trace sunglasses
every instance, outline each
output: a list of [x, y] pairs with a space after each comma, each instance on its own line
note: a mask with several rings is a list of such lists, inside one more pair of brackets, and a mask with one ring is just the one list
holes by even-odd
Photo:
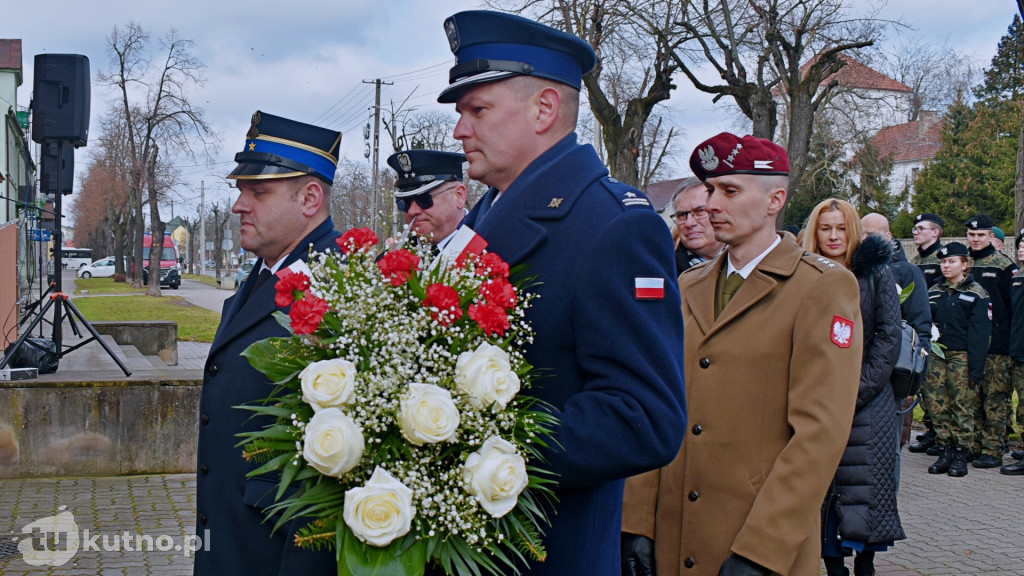
[[398, 210], [404, 213], [408, 211], [411, 207], [413, 202], [422, 210], [427, 210], [433, 207], [434, 203], [434, 197], [436, 196], [455, 189], [455, 187], [449, 187], [449, 188], [426, 194], [421, 194], [416, 196], [399, 198], [395, 199]]

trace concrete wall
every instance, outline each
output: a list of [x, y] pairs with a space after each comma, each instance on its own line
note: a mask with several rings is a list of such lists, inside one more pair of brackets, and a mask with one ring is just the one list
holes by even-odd
[[173, 321], [99, 321], [91, 323], [99, 334], [112, 336], [118, 345], [132, 345], [144, 355], [156, 355], [167, 365], [175, 367], [178, 363], [177, 338], [177, 323]]
[[123, 379], [115, 381], [77, 382], [0, 382], [0, 477], [87, 476], [188, 472], [195, 470], [201, 371], [196, 370], [194, 379], [164, 381]]

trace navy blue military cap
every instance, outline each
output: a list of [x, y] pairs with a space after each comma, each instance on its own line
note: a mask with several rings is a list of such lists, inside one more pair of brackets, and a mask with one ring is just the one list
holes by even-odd
[[463, 164], [466, 160], [465, 154], [430, 150], [408, 150], [395, 153], [388, 158], [386, 163], [397, 172], [395, 196], [399, 198], [415, 196], [429, 192], [449, 181], [461, 181], [463, 177]]
[[937, 215], [929, 213], [924, 213], [917, 215], [914, 219], [915, 224], [919, 223], [923, 221], [929, 221], [937, 224], [940, 228], [944, 228], [945, 226], [943, 219]]
[[958, 242], [952, 242], [945, 244], [939, 251], [937, 256], [941, 259], [956, 256], [968, 257], [969, 255], [968, 247], [962, 243]]
[[994, 226], [994, 222], [990, 215], [984, 214], [980, 214], [968, 220], [964, 223], [968, 230], [991, 230]]
[[238, 164], [226, 178], [239, 180], [284, 178], [305, 175], [316, 175], [332, 185], [335, 175], [338, 151], [342, 136], [340, 132], [257, 111], [253, 114], [251, 126], [247, 134], [244, 150], [235, 154], [235, 160]]
[[517, 75], [529, 75], [556, 81], [580, 90], [582, 86], [582, 75], [591, 71], [596, 64], [596, 53], [587, 42], [578, 37], [519, 16], [493, 11], [463, 11], [447, 18], [444, 23], [444, 29], [457, 62], [449, 73], [449, 86], [438, 96], [438, 103], [455, 103], [462, 88], [480, 83], [495, 81]]

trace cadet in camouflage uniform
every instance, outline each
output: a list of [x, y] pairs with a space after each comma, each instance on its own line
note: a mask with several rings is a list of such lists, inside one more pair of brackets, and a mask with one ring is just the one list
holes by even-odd
[[914, 242], [917, 247], [917, 255], [912, 258], [912, 263], [918, 266], [924, 275], [927, 282], [927, 287], [930, 288], [943, 278], [940, 269], [938, 251], [943, 247], [941, 236], [944, 225], [943, 219], [935, 214], [924, 213], [916, 216], [914, 220], [913, 233]]
[[937, 341], [945, 346], [944, 359], [933, 355], [926, 385], [931, 391], [924, 396], [937, 433], [937, 445], [942, 446], [942, 455], [927, 471], [932, 474], [947, 473], [951, 476], [960, 477], [967, 475], [967, 456], [975, 437], [975, 413], [979, 404], [978, 385], [985, 375], [986, 367], [985, 361], [991, 330], [988, 293], [968, 273], [970, 269], [967, 247], [960, 242], [952, 242], [943, 247], [939, 253], [944, 278], [928, 291], [933, 321], [940, 335]]
[[[943, 246], [940, 240], [944, 223], [943, 219], [937, 215], [928, 213], [921, 213], [914, 218], [913, 235], [913, 240], [917, 248], [917, 253], [911, 260], [922, 272], [926, 281], [926, 291], [942, 279], [938, 256], [938, 252]], [[929, 404], [924, 399], [928, 388], [926, 384], [922, 386], [921, 394], [924, 411], [923, 423], [927, 429], [926, 433], [918, 437], [918, 442], [909, 446], [908, 451], [916, 453], [927, 452], [931, 455], [939, 455], [941, 448], [935, 444], [936, 434], [933, 424], [931, 415], [925, 407]]]
[[981, 404], [977, 413], [976, 436], [972, 451], [980, 454], [971, 464], [978, 468], [994, 468], [1002, 465], [1012, 400], [1011, 376], [1012, 364], [1009, 353], [1011, 313], [1011, 283], [1017, 268], [1013, 261], [995, 249], [992, 243], [993, 219], [985, 214], [981, 214], [965, 222], [970, 248], [970, 255], [973, 260], [973, 276], [989, 295], [991, 306], [992, 337], [989, 345], [985, 371], [986, 377], [978, 384]]
[[[1010, 346], [1009, 350], [1013, 365], [1012, 382], [1018, 397], [1018, 404], [1016, 416], [1018, 431], [1024, 433], [1024, 272], [1019, 271], [1013, 278], [1011, 286], [1012, 304], [1012, 314]], [[1010, 475], [1024, 475], [1024, 460], [1001, 467], [1000, 473]], [[1021, 230], [1016, 238], [1018, 250], [1018, 259], [1024, 260], [1024, 230]], [[1019, 450], [1012, 455], [1020, 461], [1024, 455]]]

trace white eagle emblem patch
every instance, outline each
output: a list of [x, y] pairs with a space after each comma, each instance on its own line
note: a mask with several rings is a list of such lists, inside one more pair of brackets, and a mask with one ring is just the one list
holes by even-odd
[[853, 321], [837, 315], [835, 315], [832, 322], [831, 337], [832, 342], [841, 348], [849, 348], [852, 344], [853, 331], [854, 325]]
[[713, 171], [719, 166], [719, 160], [716, 155], [713, 146], [709, 144], [709, 145], [702, 149], [698, 149], [698, 154], [701, 160], [701, 166], [708, 171]]

